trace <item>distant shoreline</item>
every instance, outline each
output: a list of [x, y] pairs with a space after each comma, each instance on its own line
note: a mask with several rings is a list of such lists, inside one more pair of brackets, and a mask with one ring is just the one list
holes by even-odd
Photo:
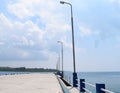
[[40, 68], [31, 68], [19, 67], [15, 68], [11, 67], [0, 67], [0, 71], [5, 71], [18, 72], [56, 72], [58, 70], [54, 69], [50, 69], [46, 68], [48, 69]]

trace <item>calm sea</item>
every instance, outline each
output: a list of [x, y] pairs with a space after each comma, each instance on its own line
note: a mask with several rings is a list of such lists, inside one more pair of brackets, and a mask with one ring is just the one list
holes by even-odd
[[21, 74], [28, 74], [32, 72], [17, 72], [5, 71], [0, 71], [0, 75], [8, 75]]
[[53, 73], [51, 72], [19, 72], [7, 71], [0, 71], [0, 75], [11, 75], [20, 74], [24, 74], [37, 73]]
[[[106, 88], [107, 89], [114, 92], [115, 93], [120, 93], [120, 72], [78, 72], [78, 79], [85, 79], [85, 82], [88, 82], [95, 85], [97, 83], [104, 83]], [[72, 85], [72, 73], [70, 72], [64, 72], [65, 79], [67, 79]], [[91, 87], [87, 86], [85, 87], [87, 88], [93, 92], [94, 93], [95, 93], [95, 89]]]

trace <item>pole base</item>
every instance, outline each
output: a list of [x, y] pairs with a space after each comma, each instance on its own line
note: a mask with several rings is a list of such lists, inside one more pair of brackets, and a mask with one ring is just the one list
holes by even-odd
[[78, 80], [77, 73], [75, 72], [73, 72], [73, 87], [78, 87]]

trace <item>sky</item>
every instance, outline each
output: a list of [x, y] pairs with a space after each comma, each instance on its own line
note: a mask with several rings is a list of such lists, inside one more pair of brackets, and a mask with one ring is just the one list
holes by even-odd
[[[61, 60], [61, 45], [57, 41], [63, 42], [63, 63], [65, 71], [73, 71], [72, 43], [71, 19], [70, 12], [70, 6], [63, 4], [65, 5], [60, 4], [60, 0], [1, 0], [0, 3], [0, 66], [18, 67], [41, 68], [56, 68], [56, 65], [59, 61], [59, 54]], [[64, 0], [67, 2], [71, 3], [73, 8], [74, 32], [75, 45], [76, 71], [95, 71], [93, 72], [100, 71], [120, 71], [120, 0]]]

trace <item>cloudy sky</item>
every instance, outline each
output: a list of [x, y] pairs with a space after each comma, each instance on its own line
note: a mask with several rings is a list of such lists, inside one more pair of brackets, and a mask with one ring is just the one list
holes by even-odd
[[[56, 41], [62, 41], [64, 45], [64, 69], [68, 71], [73, 71], [72, 50], [71, 28], [70, 13], [70, 7], [67, 5], [61, 5], [59, 0], [0, 0], [0, 66], [20, 67], [21, 66], [30, 67], [34, 67], [55, 68], [58, 61], [61, 48], [61, 45]], [[77, 71], [120, 71], [120, 0], [66, 0], [66, 2], [70, 2], [73, 6], [74, 24], [75, 43], [76, 59], [76, 67]]]

